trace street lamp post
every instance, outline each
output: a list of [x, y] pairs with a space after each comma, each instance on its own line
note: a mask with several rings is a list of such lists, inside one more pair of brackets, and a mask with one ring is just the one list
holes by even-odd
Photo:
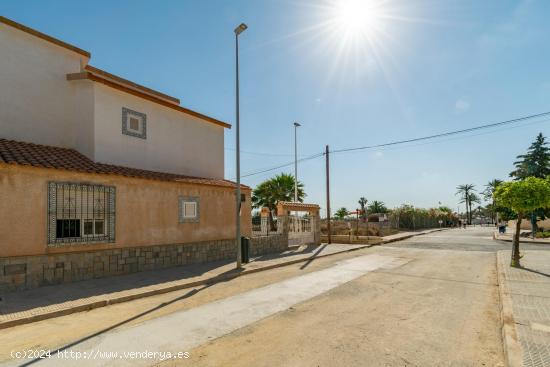
[[297, 187], [298, 183], [297, 168], [297, 128], [301, 126], [298, 122], [294, 122], [294, 132], [295, 137], [294, 141], [295, 159], [295, 164], [294, 187], [294, 202], [298, 202], [298, 191]]
[[241, 242], [241, 201], [240, 168], [240, 131], [239, 98], [239, 57], [238, 38], [240, 34], [248, 28], [243, 22], [234, 30], [235, 36], [235, 49], [236, 71], [236, 187], [236, 236], [237, 258], [237, 268], [241, 268], [242, 264]]

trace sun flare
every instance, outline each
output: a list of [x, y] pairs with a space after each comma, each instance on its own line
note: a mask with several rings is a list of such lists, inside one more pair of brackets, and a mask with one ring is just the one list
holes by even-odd
[[337, 27], [344, 31], [347, 35], [352, 37], [361, 36], [371, 37], [382, 25], [382, 21], [383, 15], [380, 1], [372, 0], [340, 0], [334, 3], [334, 22]]

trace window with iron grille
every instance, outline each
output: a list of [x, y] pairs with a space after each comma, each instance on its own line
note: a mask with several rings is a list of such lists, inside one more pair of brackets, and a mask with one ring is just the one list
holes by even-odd
[[48, 245], [90, 242], [115, 242], [115, 187], [84, 183], [50, 182], [48, 188]]

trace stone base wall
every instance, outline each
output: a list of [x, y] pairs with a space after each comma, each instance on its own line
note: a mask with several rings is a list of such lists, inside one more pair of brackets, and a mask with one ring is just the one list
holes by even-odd
[[[133, 273], [141, 271], [154, 270], [177, 266], [232, 259], [236, 258], [235, 239], [210, 241], [188, 244], [180, 244], [132, 248], [101, 250], [86, 252], [3, 258], [0, 258], [0, 292], [34, 288], [43, 286]], [[283, 235], [251, 238], [250, 256], [256, 256], [272, 252], [282, 252], [288, 247], [288, 237]]]
[[279, 253], [284, 251], [288, 249], [288, 234], [273, 234], [275, 235], [266, 236], [252, 237], [250, 240], [250, 256], [252, 257], [270, 253]]

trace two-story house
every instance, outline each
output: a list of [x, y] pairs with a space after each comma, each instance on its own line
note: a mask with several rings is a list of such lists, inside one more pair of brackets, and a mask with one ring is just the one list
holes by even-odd
[[[178, 99], [124, 79], [89, 65], [91, 53], [0, 16], [0, 289], [25, 288], [213, 260], [229, 258], [235, 255], [235, 184], [224, 179], [224, 131], [230, 124], [182, 107]], [[243, 186], [243, 234], [250, 233], [250, 189]]]

